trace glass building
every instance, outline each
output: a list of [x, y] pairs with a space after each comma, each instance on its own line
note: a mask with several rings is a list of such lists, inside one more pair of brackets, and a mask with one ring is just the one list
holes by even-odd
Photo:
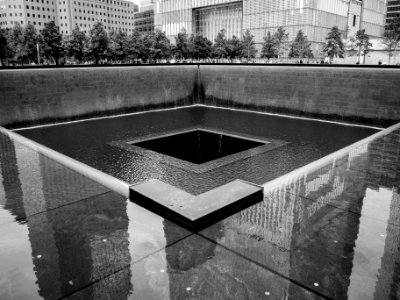
[[228, 37], [235, 35], [240, 37], [245, 30], [249, 29], [255, 40], [259, 50], [263, 41], [263, 37], [269, 32], [274, 33], [279, 26], [283, 26], [289, 34], [289, 40], [293, 40], [300, 28], [312, 43], [312, 51], [318, 55], [323, 48], [323, 44], [328, 33], [333, 26], [338, 26], [346, 38], [354, 35], [360, 29], [366, 29], [366, 33], [373, 37], [382, 37], [384, 32], [387, 1], [383, 0], [263, 0], [245, 0], [241, 1], [223, 0], [156, 0], [155, 15], [155, 27], [165, 31], [167, 35], [172, 40], [183, 27], [189, 33], [201, 34], [213, 41], [216, 35], [220, 29], [225, 29]]

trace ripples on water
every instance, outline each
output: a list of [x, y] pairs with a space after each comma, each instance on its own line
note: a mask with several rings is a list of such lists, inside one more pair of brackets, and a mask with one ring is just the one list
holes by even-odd
[[[19, 131], [23, 135], [78, 160], [130, 183], [137, 183], [150, 178], [156, 178], [196, 194], [201, 193], [235, 179], [241, 179], [261, 184], [287, 173], [370, 135], [377, 131], [373, 129], [347, 126], [342, 125], [245, 112], [199, 107], [172, 110], [130, 115], [119, 117], [88, 121]], [[165, 163], [156, 156], [143, 156], [117, 147], [109, 146], [110, 142], [127, 139], [174, 130], [179, 130], [195, 126], [199, 126], [259, 136], [268, 139], [275, 139], [287, 141], [288, 145], [199, 174], [194, 173]], [[175, 145], [180, 148], [185, 145]]]

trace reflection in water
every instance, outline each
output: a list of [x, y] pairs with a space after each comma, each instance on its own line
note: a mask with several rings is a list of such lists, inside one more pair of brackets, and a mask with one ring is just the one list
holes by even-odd
[[[400, 173], [400, 136], [398, 132], [353, 150], [347, 156], [338, 158], [319, 170], [295, 178], [267, 193], [264, 201], [187, 238], [181, 228], [150, 213], [137, 209], [113, 194], [87, 193], [89, 189], [80, 181], [85, 179], [3, 136], [0, 137], [0, 203], [20, 224], [9, 225], [13, 230], [1, 237], [7, 242], [19, 243], [15, 257], [1, 248], [0, 289], [15, 292], [23, 298], [36, 298], [34, 293], [45, 299], [53, 299], [72, 294], [83, 299], [124, 299], [131, 298], [152, 299], [169, 298], [244, 299], [261, 298], [269, 293], [276, 298], [292, 299], [313, 298], [313, 294], [295, 284], [297, 282], [328, 297], [340, 299], [394, 299], [400, 297], [400, 197], [399, 193]], [[165, 170], [160, 169], [162, 176], [169, 176]], [[20, 270], [13, 264], [23, 265]], [[171, 245], [162, 250], [166, 243]], [[11, 270], [6, 275], [3, 270]]]
[[14, 216], [16, 220], [23, 219], [25, 218], [25, 212], [23, 208], [23, 194], [21, 188], [21, 184], [18, 171], [16, 155], [15, 151], [14, 142], [10, 140], [8, 136], [1, 135], [0, 140], [0, 147], [1, 151], [0, 160], [0, 164], [2, 176], [3, 181], [2, 184], [4, 188], [5, 199], [1, 199], [2, 205], [6, 209]]
[[[350, 152], [348, 156], [336, 159], [331, 164], [312, 173], [295, 178], [269, 192], [264, 202], [253, 206], [224, 221], [222, 238], [218, 242], [272, 269], [330, 297], [345, 299], [385, 299], [399, 292], [398, 275], [394, 269], [400, 261], [399, 244], [400, 206], [397, 188], [399, 181], [400, 140], [398, 133], [369, 144], [361, 146]], [[287, 288], [290, 296], [293, 285]]]
[[[15, 239], [22, 234], [26, 228], [31, 247], [21, 244], [22, 248], [31, 250], [31, 255], [21, 253], [15, 266], [8, 265], [8, 269], [22, 273], [23, 278], [29, 275], [29, 268], [34, 271], [37, 280], [24, 282], [19, 285], [1, 282], [11, 274], [1, 274], [0, 290], [7, 291], [19, 298], [35, 299], [35, 294], [32, 289], [28, 298], [25, 287], [36, 281], [38, 295], [45, 299], [54, 299], [66, 295], [99, 279], [103, 276], [124, 268], [131, 263], [129, 250], [128, 219], [126, 208], [126, 201], [120, 201], [119, 197], [111, 196], [98, 197], [93, 201], [87, 200], [65, 206], [66, 196], [60, 198], [60, 191], [66, 190], [65, 185], [74, 188], [86, 185], [77, 181], [86, 179], [23, 146], [15, 144], [2, 135], [0, 139], [2, 152], [0, 156], [1, 175], [5, 198], [0, 199], [7, 210], [25, 225], [9, 224]], [[129, 267], [126, 272], [122, 272], [120, 278], [114, 282], [106, 281], [85, 290], [85, 299], [97, 299], [105, 290], [123, 299], [127, 297], [132, 288]], [[76, 201], [84, 198], [85, 191], [71, 190]], [[55, 210], [47, 210], [55, 206], [62, 206]], [[11, 258], [2, 256], [2, 260]], [[24, 261], [30, 257], [31, 262]], [[33, 215], [27, 219], [25, 215]]]

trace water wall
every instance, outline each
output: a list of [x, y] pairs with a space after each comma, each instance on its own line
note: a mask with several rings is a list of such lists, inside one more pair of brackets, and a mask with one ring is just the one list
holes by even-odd
[[0, 70], [0, 125], [11, 127], [17, 127], [55, 121], [76, 119], [95, 116], [152, 109], [189, 105], [193, 104], [198, 95], [193, 95], [193, 89], [198, 78], [198, 66], [194, 65], [187, 66], [153, 66], [123, 67], [71, 68]]
[[400, 122], [400, 69], [380, 68], [285, 66], [235, 65], [162, 65], [154, 66], [75, 68], [0, 70], [0, 125], [12, 128], [56, 121], [76, 119], [94, 116], [187, 105], [198, 103], [207, 105], [246, 109], [348, 121], [385, 126]]
[[400, 121], [400, 69], [335, 67], [279, 66], [243, 66], [239, 65], [223, 66], [202, 65], [200, 69], [203, 97], [201, 102], [208, 105], [250, 109], [255, 110], [331, 119], [386, 126]]

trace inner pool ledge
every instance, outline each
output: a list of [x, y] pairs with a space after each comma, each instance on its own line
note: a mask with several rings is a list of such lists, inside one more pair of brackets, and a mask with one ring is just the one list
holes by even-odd
[[[142, 205], [153, 210], [150, 206], [155, 205], [157, 213], [165, 217], [175, 217], [176, 221], [193, 229], [200, 226], [206, 226], [210, 222], [242, 209], [262, 200], [263, 195], [278, 186], [291, 181], [299, 176], [312, 172], [328, 164], [333, 160], [348, 154], [353, 150], [374, 140], [384, 136], [400, 128], [400, 123], [390, 127], [328, 155], [309, 164], [259, 186], [239, 180], [235, 180], [231, 182], [197, 196], [192, 195], [160, 181], [153, 179], [134, 185], [129, 184], [58, 152], [7, 129], [0, 127], [0, 132], [8, 136], [13, 140], [27, 146], [69, 168], [93, 180], [115, 192], [138, 203], [148, 199], [154, 200]], [[164, 208], [171, 205], [170, 199], [175, 199], [174, 204], [178, 204], [178, 212]], [[189, 200], [192, 206], [179, 204], [182, 199]], [[179, 201], [173, 197], [178, 195]], [[156, 186], [157, 190], [151, 190]], [[158, 204], [153, 201], [159, 200]], [[166, 191], [159, 193], [160, 190]], [[161, 210], [159, 205], [163, 206]]]
[[63, 165], [85, 176], [94, 181], [127, 198], [129, 197], [129, 184], [114, 177], [100, 171], [63, 154], [49, 148], [43, 145], [24, 137], [19, 134], [0, 126], [0, 132], [8, 136], [13, 140], [22, 144], [32, 149], [45, 156], [50, 158]]
[[291, 182], [296, 179], [305, 174], [313, 172], [325, 166], [330, 163], [334, 160], [338, 158], [342, 157], [348, 154], [353, 150], [361, 146], [369, 143], [379, 138], [387, 135], [396, 130], [400, 128], [400, 123], [396, 123], [398, 124], [393, 125], [374, 134], [352, 144], [344, 148], [338, 150], [328, 155], [310, 163], [304, 166], [294, 170], [284, 175], [263, 184], [264, 189], [264, 193], [265, 193], [285, 184]]
[[156, 179], [151, 179], [144, 182], [131, 186], [131, 191], [130, 200], [150, 210], [155, 213], [191, 230], [200, 230], [222, 219], [263, 200], [263, 187], [240, 180], [235, 180], [206, 192], [196, 196]]

